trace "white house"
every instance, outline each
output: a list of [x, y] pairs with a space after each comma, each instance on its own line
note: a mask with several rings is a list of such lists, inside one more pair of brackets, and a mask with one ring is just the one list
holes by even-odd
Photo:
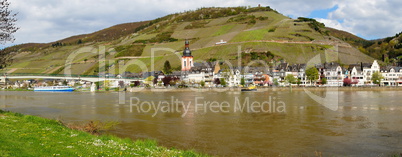
[[343, 69], [342, 68], [339, 64], [335, 63], [328, 63], [324, 65], [326, 66], [325, 67], [323, 73], [324, 73], [326, 80], [327, 78], [327, 82], [326, 86], [343, 86], [343, 80], [345, 77], [343, 73]]
[[371, 80], [372, 78], [373, 73], [378, 72], [380, 72], [380, 67], [377, 61], [375, 59], [371, 67], [363, 67], [363, 79], [365, 80], [365, 84], [373, 84]]
[[381, 81], [381, 85], [386, 86], [402, 86], [402, 67], [387, 67], [382, 70], [381, 71], [383, 78]]
[[373, 73], [378, 72], [380, 72], [380, 67], [377, 61], [375, 59], [374, 62], [370, 65], [362, 63], [359, 65], [354, 66], [350, 73], [350, 76], [355, 85], [356, 86], [360, 86], [367, 85], [367, 84], [371, 85], [373, 84], [371, 80]]
[[228, 86], [231, 87], [236, 87], [240, 86], [241, 80], [241, 72], [237, 69], [233, 70], [233, 71], [227, 80]]

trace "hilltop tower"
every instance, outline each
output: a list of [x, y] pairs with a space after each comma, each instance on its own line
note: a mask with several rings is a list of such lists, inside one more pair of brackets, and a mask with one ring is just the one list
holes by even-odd
[[189, 71], [194, 65], [193, 60], [193, 56], [191, 55], [191, 51], [189, 47], [189, 42], [187, 39], [185, 42], [185, 48], [183, 52], [182, 60], [181, 65], [182, 63], [182, 71]]

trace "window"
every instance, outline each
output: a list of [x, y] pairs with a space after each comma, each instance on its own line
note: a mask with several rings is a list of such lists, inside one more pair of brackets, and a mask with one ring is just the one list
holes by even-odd
[[184, 67], [186, 67], [186, 61], [184, 61], [183, 65], [184, 63]]

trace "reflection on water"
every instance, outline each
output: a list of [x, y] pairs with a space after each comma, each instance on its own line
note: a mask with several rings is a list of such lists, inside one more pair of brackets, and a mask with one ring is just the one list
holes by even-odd
[[[119, 93], [46, 93], [24, 92], [0, 92], [0, 108], [2, 109], [50, 118], [57, 118], [69, 122], [95, 120], [110, 121], [120, 121], [121, 123], [112, 133], [122, 137], [137, 139], [149, 138], [154, 139], [164, 146], [185, 149], [194, 149], [200, 152], [216, 155], [231, 156], [272, 156], [279, 155], [298, 156], [302, 155], [313, 156], [316, 151], [321, 152], [326, 156], [338, 155], [371, 156], [399, 154], [402, 149], [402, 143], [398, 140], [402, 138], [402, 106], [400, 105], [402, 93], [393, 91], [385, 92], [359, 91], [350, 92], [346, 91], [339, 92], [339, 107], [337, 111], [330, 110], [320, 105], [310, 98], [304, 92], [294, 91], [268, 91], [251, 93], [233, 92], [212, 92], [208, 93], [194, 92], [158, 92], [126, 93], [125, 104], [119, 104]], [[276, 110], [269, 112], [235, 112], [236, 104], [246, 104], [247, 100], [258, 111], [258, 105], [270, 105], [277, 109], [281, 101], [284, 103], [284, 112], [275, 112]], [[142, 103], [143, 109], [150, 112], [129, 111], [132, 103]], [[152, 101], [156, 107], [161, 101], [165, 108], [152, 109]], [[215, 105], [230, 104], [221, 108], [213, 106]], [[316, 92], [317, 95], [325, 95], [325, 92]], [[202, 105], [197, 104], [208, 104], [207, 109]], [[225, 111], [215, 113], [214, 110]], [[182, 114], [187, 110], [187, 114]], [[264, 104], [260, 102], [268, 102]]]

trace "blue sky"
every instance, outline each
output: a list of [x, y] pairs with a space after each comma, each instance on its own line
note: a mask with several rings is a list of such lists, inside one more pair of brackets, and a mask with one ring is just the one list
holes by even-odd
[[313, 18], [322, 18], [324, 19], [328, 17], [329, 13], [336, 11], [339, 8], [338, 5], [335, 5], [334, 7], [326, 9], [317, 10], [313, 10], [308, 16], [308, 17]]
[[374, 39], [392, 36], [402, 31], [402, 8], [402, 1], [398, 0], [298, 0], [287, 1], [283, 0], [206, 0], [202, 1], [190, 0], [122, 0], [59, 0], [55, 1], [45, 0], [12, 0], [10, 6], [13, 11], [18, 13], [18, 20], [17, 24], [21, 29], [15, 34], [16, 40], [14, 43], [7, 43], [5, 46], [30, 42], [41, 43], [51, 42], [71, 36], [81, 34], [94, 32], [117, 24], [147, 20], [151, 20], [168, 14], [205, 7], [258, 6], [259, 3], [263, 6], [269, 6], [283, 14], [293, 18], [302, 17], [309, 17], [314, 18], [330, 27], [347, 31], [366, 39]]

